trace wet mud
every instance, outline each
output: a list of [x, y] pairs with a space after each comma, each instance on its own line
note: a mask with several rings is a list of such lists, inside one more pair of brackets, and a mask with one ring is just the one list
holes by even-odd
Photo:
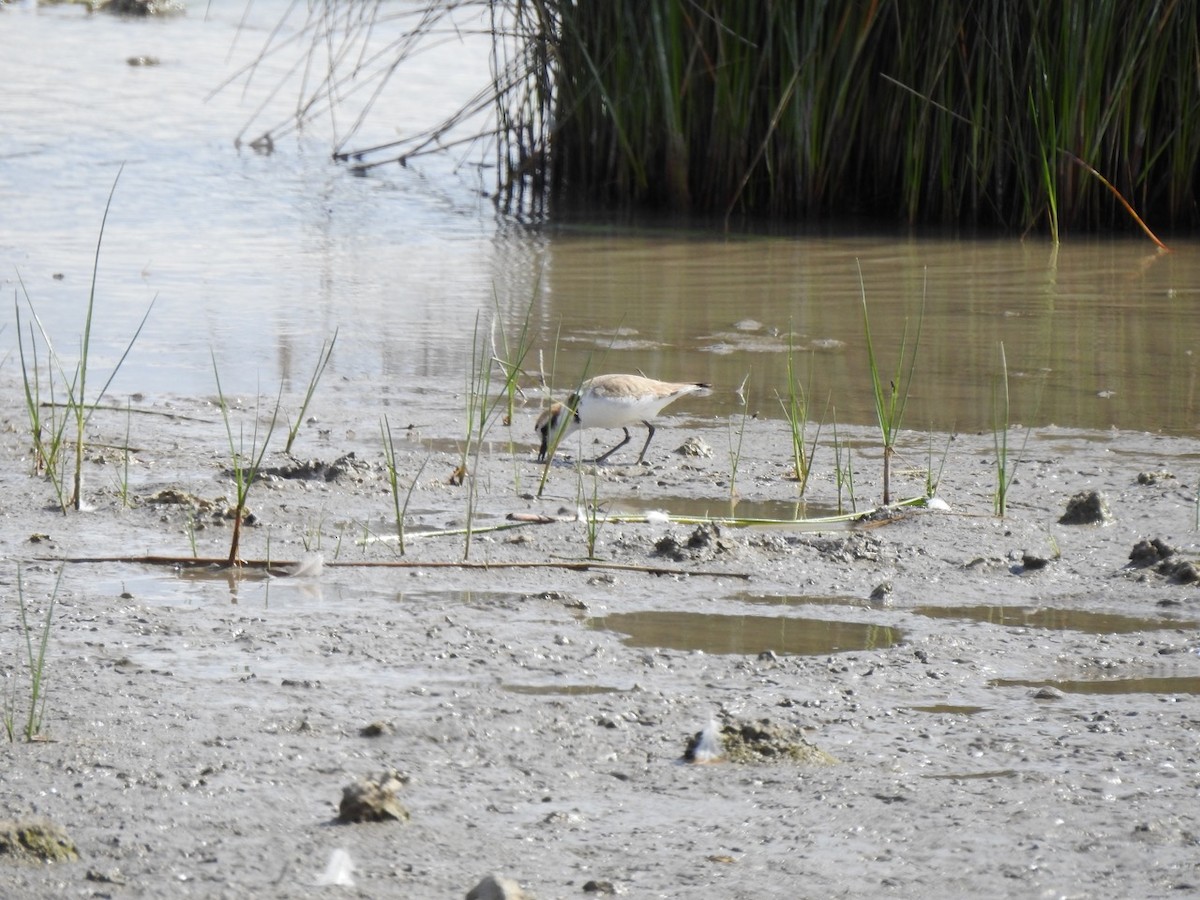
[[[9, 717], [20, 730], [30, 696], [26, 627], [36, 640], [53, 594], [38, 739], [0, 742], [0, 802], [6, 819], [50, 823], [79, 858], [39, 864], [0, 855], [0, 881], [11, 896], [295, 897], [320, 889], [350, 896], [460, 897], [479, 884], [544, 899], [608, 892], [631, 897], [910, 896], [1179, 896], [1197, 885], [1198, 588], [1178, 572], [1197, 557], [1195, 453], [1190, 441], [1143, 433], [1034, 431], [1001, 520], [993, 514], [994, 438], [967, 434], [950, 443], [937, 493], [947, 508], [904, 507], [887, 516], [827, 526], [674, 522], [672, 505], [728, 511], [732, 496], [756, 511], [810, 503], [824, 515], [838, 506], [832, 449], [819, 445], [806, 499], [787, 476], [787, 423], [747, 420], [736, 474], [731, 472], [727, 421], [664, 417], [644, 466], [618, 454], [600, 468], [555, 462], [540, 498], [532, 408], [520, 410], [512, 430], [497, 425], [466, 486], [451, 486], [463, 427], [459, 400], [422, 383], [393, 404], [423, 404], [420, 430], [394, 445], [400, 490], [407, 495], [405, 555], [399, 555], [393, 495], [375, 411], [341, 383], [319, 391], [291, 458], [272, 447], [250, 495], [241, 555], [273, 566], [239, 573], [183, 561], [227, 555], [233, 494], [225, 428], [207, 399], [169, 398], [180, 418], [134, 414], [125, 458], [126, 413], [96, 414], [83, 474], [88, 510], [63, 514], [45, 477], [32, 474], [27, 425], [11, 367], [3, 379], [4, 597], [0, 665]], [[870, 429], [853, 430], [857, 509], [865, 512], [881, 494], [879, 457]], [[892, 492], [917, 497], [926, 491], [927, 435], [904, 435]], [[712, 722], [725, 760], [689, 766], [684, 750]], [[1075, 497], [1093, 491], [1108, 514], [1084, 525], [1062, 522]], [[707, 458], [673, 453], [691, 437], [717, 449]], [[301, 575], [268, 574], [302, 561]], [[476, 529], [463, 567], [467, 521]]]

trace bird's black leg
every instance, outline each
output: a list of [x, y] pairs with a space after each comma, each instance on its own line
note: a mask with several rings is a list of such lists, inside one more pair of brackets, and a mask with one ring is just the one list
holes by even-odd
[[643, 421], [643, 424], [648, 428], [648, 436], [640, 454], [637, 460], [637, 464], [641, 465], [645, 453], [655, 433], [655, 427], [648, 421]]
[[627, 427], [623, 428], [624, 434], [623, 440], [615, 446], [594, 460], [595, 463], [602, 463], [611, 455], [630, 441], [631, 437]]

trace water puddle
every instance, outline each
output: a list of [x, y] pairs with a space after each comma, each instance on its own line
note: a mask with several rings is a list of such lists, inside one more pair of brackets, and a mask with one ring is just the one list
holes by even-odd
[[979, 605], [975, 606], [923, 606], [914, 608], [914, 613], [931, 618], [967, 620], [996, 625], [1074, 631], [1090, 634], [1125, 634], [1174, 629], [1194, 629], [1198, 625], [1195, 621], [1157, 617], [1141, 617], [1083, 610], [1016, 606]]
[[756, 605], [785, 607], [814, 606], [848, 607], [869, 608], [875, 604], [861, 598], [829, 595], [768, 595], [748, 593], [740, 593], [732, 597], [740, 602]]
[[993, 687], [1017, 687], [1034, 688], [1051, 687], [1066, 693], [1096, 695], [1138, 694], [1145, 693], [1167, 695], [1176, 694], [1193, 695], [1200, 694], [1200, 676], [1152, 676], [1126, 679], [1061, 680], [994, 679], [988, 683]]
[[1016, 770], [1006, 769], [967, 773], [954, 773], [928, 774], [921, 777], [933, 780], [988, 780], [998, 778], [1010, 778], [1018, 776]]
[[503, 689], [513, 693], [538, 696], [582, 696], [617, 693], [623, 693], [626, 689], [610, 686], [582, 684], [552, 684], [540, 685], [518, 684], [504, 684]]
[[[733, 504], [726, 498], [719, 499], [675, 496], [657, 496], [652, 499], [642, 500], [625, 498], [613, 502], [610, 506], [611, 516], [639, 516], [655, 512], [664, 512], [670, 516], [684, 518], [722, 518], [803, 524], [805, 520], [823, 519], [840, 515], [836, 508], [802, 501], [762, 500], [742, 499]], [[825, 524], [827, 530], [833, 524]]]
[[902, 632], [897, 628], [873, 624], [784, 616], [724, 615], [671, 611], [648, 611], [616, 614], [588, 619], [585, 624], [590, 628], [626, 634], [625, 644], [636, 647], [653, 647], [718, 654], [752, 655], [768, 651], [783, 655], [819, 655], [850, 651], [884, 649], [901, 642]]

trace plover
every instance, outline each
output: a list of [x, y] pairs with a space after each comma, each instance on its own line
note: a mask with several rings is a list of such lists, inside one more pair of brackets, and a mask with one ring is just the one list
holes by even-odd
[[656, 429], [649, 420], [674, 400], [689, 394], [702, 396], [708, 393], [711, 386], [703, 383], [672, 383], [629, 374], [607, 374], [594, 377], [583, 382], [577, 392], [570, 395], [565, 403], [555, 403], [538, 418], [536, 428], [540, 435], [539, 461], [544, 461], [551, 449], [567, 435], [578, 429], [591, 428], [623, 428], [624, 440], [594, 460], [600, 464], [631, 440], [628, 425], [640, 422], [648, 428], [648, 436], [636, 463], [641, 463]]

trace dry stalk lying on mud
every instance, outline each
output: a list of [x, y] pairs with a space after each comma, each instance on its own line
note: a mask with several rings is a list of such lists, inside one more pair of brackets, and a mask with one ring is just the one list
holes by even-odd
[[[750, 573], [702, 570], [657, 566], [603, 562], [588, 560], [484, 562], [458, 561], [417, 561], [385, 560], [373, 561], [324, 562], [324, 567], [353, 568], [398, 568], [402, 569], [447, 568], [484, 570], [495, 569], [563, 569], [573, 571], [587, 571], [595, 569], [635, 572], [658, 575], [682, 575], [750, 580]], [[116, 563], [142, 565], [165, 565], [191, 568], [210, 567], [231, 568], [227, 558], [204, 558], [177, 556], [146, 555], [142, 556], [38, 557], [40, 561], [80, 564]], [[243, 569], [259, 569], [276, 576], [284, 576], [302, 564], [298, 561], [262, 560], [240, 560], [236, 565]]]

